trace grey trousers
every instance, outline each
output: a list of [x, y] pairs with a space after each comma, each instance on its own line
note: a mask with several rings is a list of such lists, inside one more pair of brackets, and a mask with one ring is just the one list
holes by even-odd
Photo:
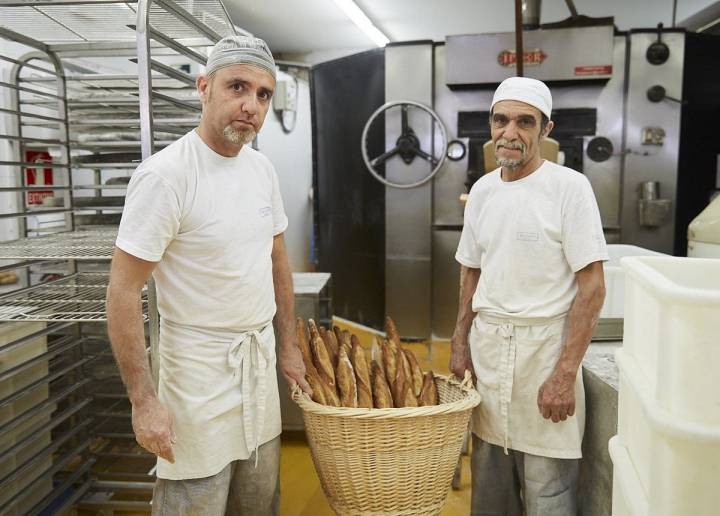
[[505, 455], [503, 448], [483, 441], [473, 434], [473, 448], [471, 462], [472, 486], [471, 516], [559, 516], [577, 516], [577, 480], [579, 468], [579, 459], [557, 459], [537, 456], [513, 450], [508, 450], [509, 455]]
[[175, 480], [157, 479], [153, 493], [152, 516], [279, 516], [279, 490], [280, 436], [258, 447], [258, 460], [256, 469], [254, 452], [248, 460], [230, 462], [220, 473], [210, 477], [186, 480]]

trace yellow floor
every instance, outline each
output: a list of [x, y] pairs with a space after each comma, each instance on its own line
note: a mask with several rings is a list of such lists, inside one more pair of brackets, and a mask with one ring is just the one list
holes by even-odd
[[[285, 432], [283, 436], [281, 463], [281, 516], [330, 516], [334, 515], [325, 498], [312, 462], [309, 448], [305, 440], [304, 433], [291, 433]], [[439, 342], [403, 344], [406, 348], [411, 349], [416, 356], [420, 365], [423, 370], [432, 370], [441, 374], [448, 374], [450, 344], [446, 341]], [[469, 456], [462, 456], [463, 467], [460, 490], [451, 490], [445, 507], [440, 515], [445, 516], [468, 515], [470, 507], [470, 483]], [[370, 349], [372, 341], [372, 332], [353, 325], [335, 320], [337, 325], [352, 332], [358, 336], [363, 347]]]

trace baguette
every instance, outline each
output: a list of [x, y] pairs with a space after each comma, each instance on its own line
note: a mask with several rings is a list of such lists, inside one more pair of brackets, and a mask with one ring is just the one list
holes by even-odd
[[385, 370], [383, 365], [382, 350], [382, 346], [380, 341], [377, 337], [373, 337], [373, 341], [371, 349], [370, 363], [373, 361], [377, 363], [384, 376], [386, 376]]
[[320, 335], [318, 331], [317, 325], [313, 319], [308, 319], [307, 325], [308, 324], [309, 339], [310, 343], [315, 337], [319, 337]]
[[334, 391], [336, 390], [336, 383], [334, 369], [329, 356], [325, 345], [320, 336], [318, 335], [311, 339], [311, 348], [313, 355], [313, 362], [319, 374], [319, 378], [329, 387]]
[[423, 375], [416, 358], [412, 351], [405, 349], [404, 352], [411, 369], [412, 382], [414, 394], [419, 397], [422, 389], [423, 381]]
[[402, 347], [399, 347], [397, 352], [396, 359], [397, 367], [402, 367], [403, 369], [404, 377], [407, 383], [413, 388], [412, 371], [409, 360]]
[[336, 370], [336, 375], [341, 405], [344, 407], [351, 407], [356, 408], [358, 405], [358, 390], [354, 370], [349, 357], [344, 347], [339, 352], [337, 369]]
[[305, 325], [303, 319], [298, 317], [296, 320], [296, 331], [297, 335], [298, 343], [306, 369], [313, 365], [312, 359], [312, 355], [308, 341], [307, 336]]
[[[417, 399], [412, 391], [412, 387], [411, 380], [406, 377], [405, 368], [398, 364], [396, 374], [395, 382], [393, 388], [393, 396], [395, 407], [417, 407], [418, 403]], [[402, 351], [398, 354], [402, 355]]]
[[312, 373], [309, 369], [306, 373], [305, 377], [313, 392], [312, 396], [312, 400], [318, 403], [323, 405], [327, 405], [327, 401], [325, 397], [325, 389], [322, 384], [320, 379], [317, 375], [317, 372], [313, 366]]
[[394, 385], [397, 373], [397, 361], [396, 354], [390, 347], [387, 340], [384, 340], [381, 346], [383, 367], [387, 381], [390, 387], [394, 389]]
[[386, 316], [385, 321], [386, 338], [389, 342], [392, 349], [396, 353], [400, 346], [400, 338], [399, 333], [395, 324], [393, 320], [390, 316]]
[[422, 389], [419, 399], [420, 406], [430, 406], [439, 404], [439, 397], [436, 383], [434, 377], [433, 372], [431, 371], [424, 373]]
[[371, 366], [372, 384], [372, 389], [374, 404], [374, 408], [393, 408], [393, 402], [389, 386], [386, 381], [385, 376], [381, 370], [377, 362], [373, 361]]
[[337, 342], [339, 346], [342, 342], [342, 330], [337, 325], [333, 325], [333, 333], [335, 334], [336, 338], [336, 342]]
[[354, 343], [352, 347], [350, 358], [356, 377], [357, 385], [358, 407], [367, 408], [373, 408], [372, 387], [369, 370], [364, 351], [362, 347], [358, 344]]
[[345, 347], [347, 353], [349, 354], [351, 350], [351, 335], [349, 331], [345, 330], [343, 330], [342, 335], [342, 339], [339, 343], [339, 346]]
[[405, 387], [405, 377], [404, 370], [401, 364], [398, 364], [396, 368], [396, 373], [393, 381], [390, 385], [394, 403], [395, 407], [400, 408], [405, 407], [405, 395], [404, 391]]
[[335, 336], [334, 332], [326, 330], [322, 325], [318, 329], [320, 335], [327, 349], [329, 356], [334, 367], [337, 367], [338, 361], [338, 345]]
[[419, 402], [417, 398], [414, 394], [410, 381], [406, 381], [403, 390], [404, 401], [403, 402], [405, 407], [419, 407]]
[[338, 407], [342, 406], [335, 387], [331, 386], [327, 384], [321, 380], [321, 384], [324, 389], [324, 393], [327, 405], [329, 406]]
[[352, 334], [351, 337], [350, 344], [350, 348], [354, 347], [355, 345], [360, 346], [361, 346], [361, 344], [359, 338], [354, 334]]

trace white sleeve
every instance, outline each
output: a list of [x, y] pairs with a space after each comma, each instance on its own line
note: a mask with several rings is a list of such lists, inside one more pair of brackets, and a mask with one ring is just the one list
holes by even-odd
[[482, 250], [477, 240], [474, 228], [474, 224], [476, 220], [474, 207], [473, 196], [470, 194], [464, 212], [464, 222], [459, 244], [455, 257], [456, 261], [465, 266], [471, 268], [480, 268], [482, 255]]
[[589, 264], [596, 261], [605, 261], [609, 259], [598, 207], [592, 188], [588, 180], [583, 176], [577, 187], [573, 189], [563, 208], [562, 223], [562, 245], [565, 256], [573, 272], [577, 272]]
[[126, 252], [143, 260], [155, 262], [160, 261], [169, 243], [178, 233], [181, 216], [181, 204], [177, 193], [166, 180], [150, 170], [138, 170], [133, 174], [127, 190], [126, 199], [116, 242], [116, 246]]
[[279, 186], [279, 179], [275, 170], [272, 167], [272, 203], [273, 225], [273, 235], [276, 236], [282, 233], [287, 229], [288, 223], [288, 219], [285, 212], [282, 198]]

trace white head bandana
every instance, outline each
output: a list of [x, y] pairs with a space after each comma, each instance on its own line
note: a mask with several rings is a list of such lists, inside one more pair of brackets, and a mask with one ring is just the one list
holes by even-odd
[[208, 58], [205, 72], [208, 76], [221, 68], [238, 64], [250, 65], [258, 67], [266, 71], [276, 78], [276, 68], [274, 59], [271, 52], [264, 40], [255, 37], [235, 35], [236, 36], [228, 36], [220, 40], [212, 49]]
[[491, 112], [496, 103], [506, 100], [511, 100], [523, 102], [537, 108], [549, 119], [551, 118], [552, 104], [552, 97], [549, 88], [542, 82], [536, 79], [524, 77], [512, 77], [503, 81], [496, 90], [492, 101]]

